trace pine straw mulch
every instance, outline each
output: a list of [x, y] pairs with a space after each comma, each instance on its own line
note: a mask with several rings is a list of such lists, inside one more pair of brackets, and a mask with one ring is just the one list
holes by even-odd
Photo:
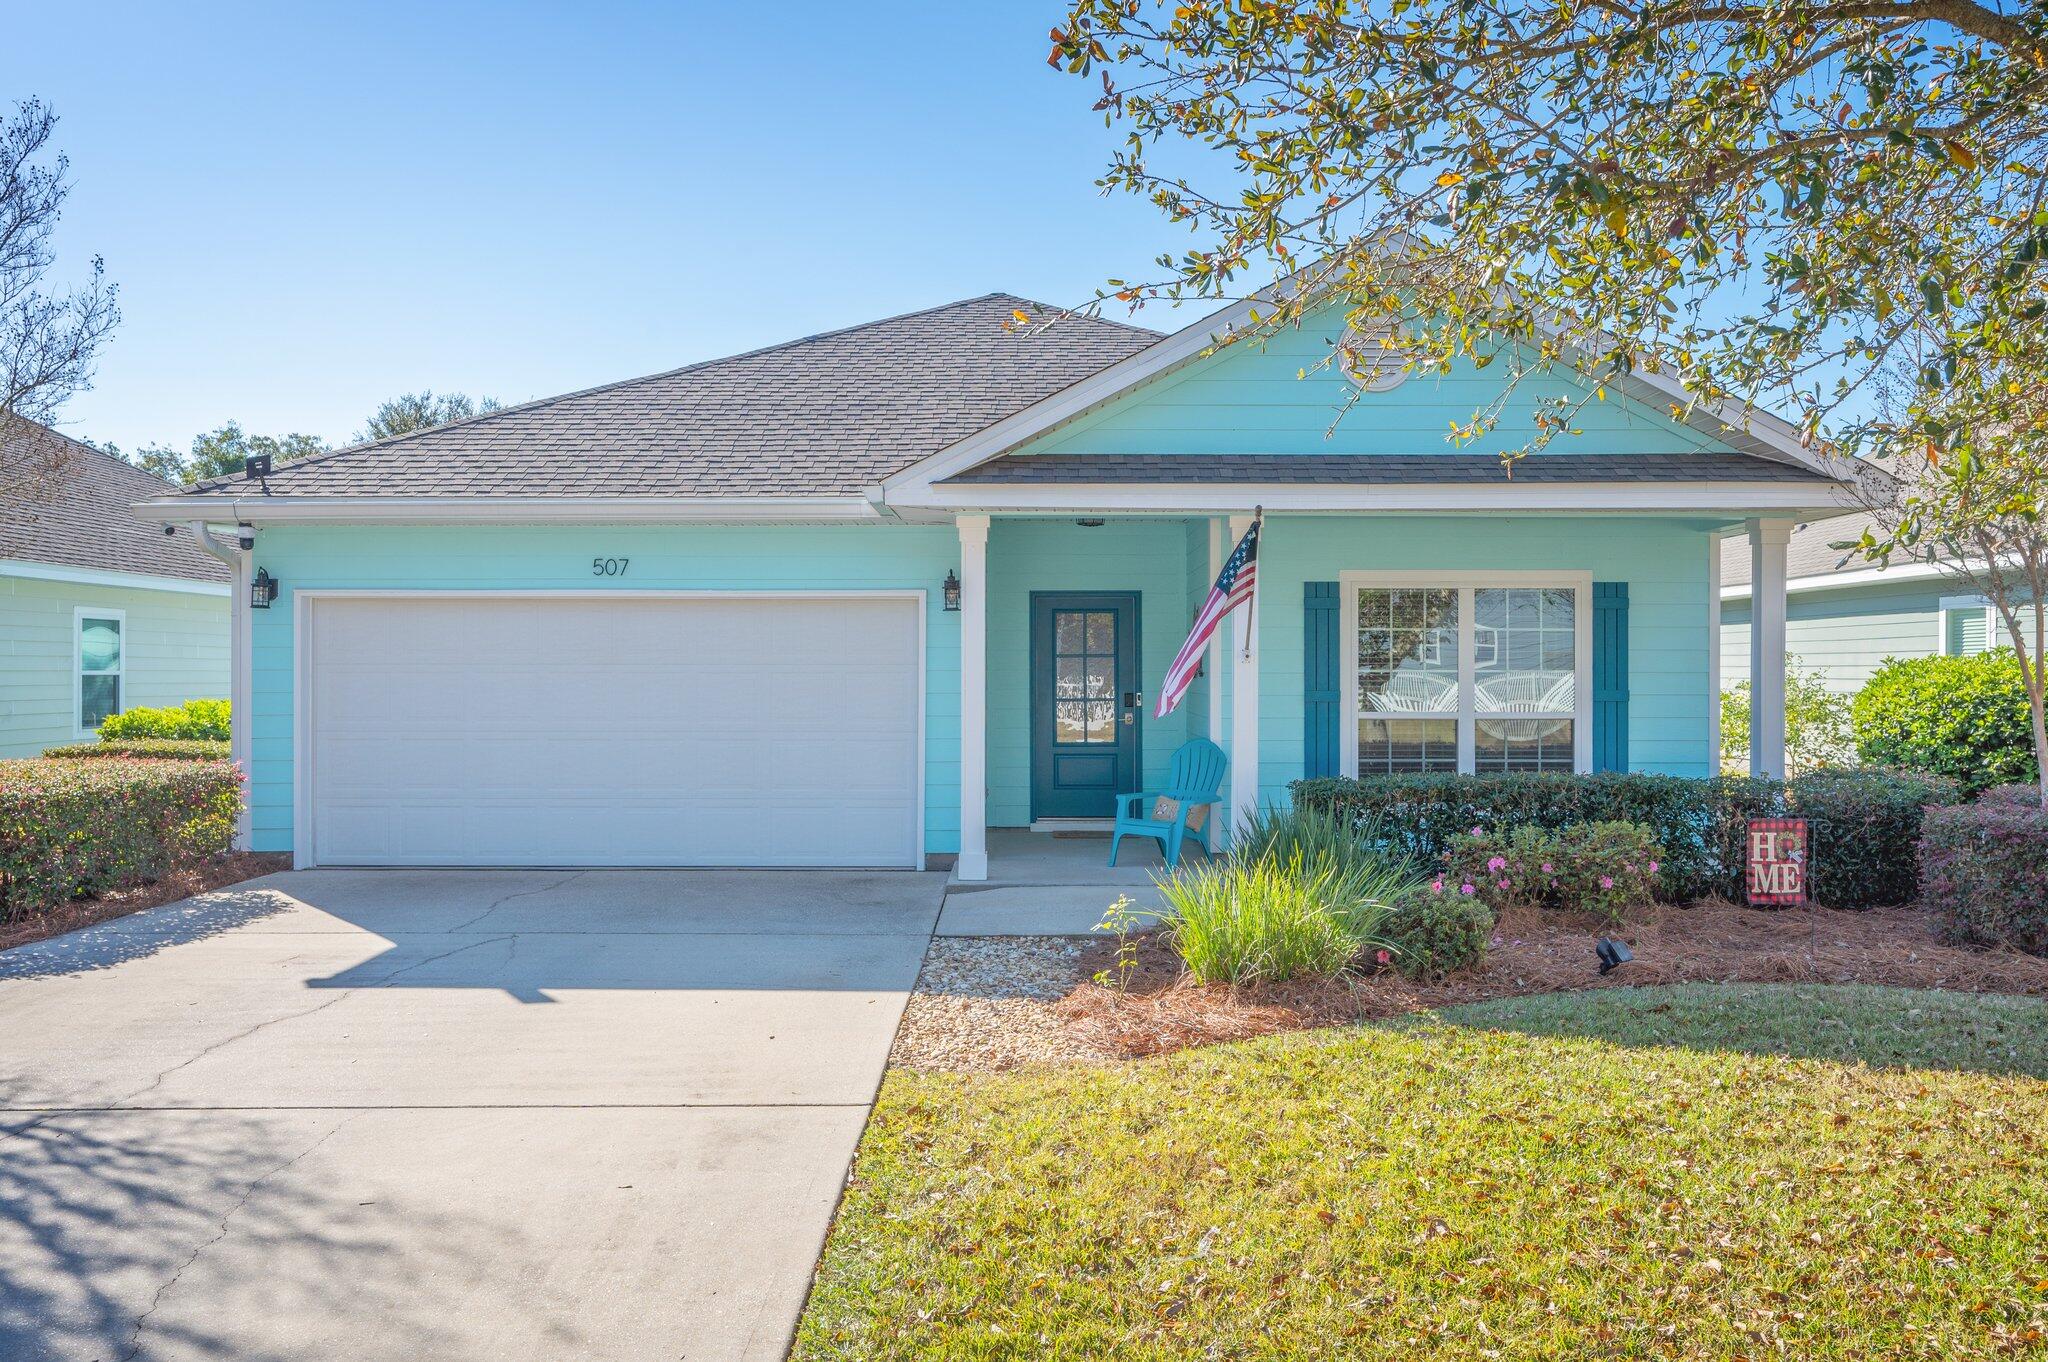
[[[1154, 932], [1129, 940], [1133, 966], [1120, 987], [1094, 982], [1098, 970], [1117, 975], [1117, 943], [1094, 942], [1076, 963], [1079, 983], [1053, 1006], [1069, 1033], [1108, 1058], [1130, 1058], [1283, 1031], [1381, 1018], [1497, 998], [1585, 989], [1693, 982], [1800, 982], [1851, 983], [2048, 996], [2048, 960], [2020, 953], [1943, 945], [1930, 915], [1910, 907], [1855, 912], [1813, 908], [1764, 911], [1711, 900], [1687, 907], [1656, 906], [1621, 928], [1603, 928], [1594, 920], [1530, 911], [1503, 918], [1483, 964], [1427, 986], [1384, 971], [1365, 977], [1237, 988], [1194, 984], [1165, 940]], [[1605, 977], [1598, 975], [1593, 943], [1602, 934], [1628, 941], [1636, 958]]]
[[179, 866], [155, 881], [73, 902], [50, 912], [33, 914], [0, 925], [0, 951], [61, 935], [139, 911], [216, 890], [256, 877], [290, 869], [291, 853], [232, 852]]

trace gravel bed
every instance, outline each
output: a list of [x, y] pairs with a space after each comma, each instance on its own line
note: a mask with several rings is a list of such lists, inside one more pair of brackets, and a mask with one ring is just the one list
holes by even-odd
[[925, 1071], [1001, 1071], [1034, 1064], [1106, 1063], [1108, 1058], [1072, 1035], [1052, 1008], [1084, 975], [1079, 961], [1089, 942], [1069, 937], [943, 937], [932, 940], [892, 1050], [891, 1065]]

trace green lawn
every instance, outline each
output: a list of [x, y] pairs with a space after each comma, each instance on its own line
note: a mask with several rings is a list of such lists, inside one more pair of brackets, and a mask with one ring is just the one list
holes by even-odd
[[1810, 1358], [2048, 1356], [2048, 1004], [2031, 1000], [1870, 988], [1688, 986], [1508, 1000], [1382, 1026], [1281, 1036], [1122, 1067], [991, 1076], [891, 1074], [867, 1135], [797, 1341], [796, 1358]]

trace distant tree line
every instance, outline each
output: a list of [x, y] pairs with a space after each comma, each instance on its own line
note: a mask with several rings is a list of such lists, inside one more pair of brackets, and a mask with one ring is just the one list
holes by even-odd
[[[172, 482], [190, 484], [212, 478], [239, 474], [248, 457], [268, 454], [276, 464], [328, 451], [333, 447], [319, 436], [298, 432], [277, 436], [249, 433], [239, 422], [231, 420], [215, 429], [195, 436], [185, 451], [155, 442], [130, 451], [108, 442], [96, 446]], [[427, 429], [499, 410], [502, 404], [493, 398], [474, 399], [460, 392], [441, 393], [426, 390], [403, 394], [379, 404], [351, 443], [367, 443]]]

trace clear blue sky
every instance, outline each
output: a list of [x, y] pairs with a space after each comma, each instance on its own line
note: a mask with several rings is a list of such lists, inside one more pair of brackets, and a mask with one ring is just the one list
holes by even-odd
[[1059, 303], [1081, 301], [1107, 276], [1134, 273], [1183, 238], [1140, 201], [1102, 198], [1093, 185], [1116, 138], [1089, 109], [1094, 90], [1043, 63], [1057, 2], [443, 4], [322, 6], [125, 4], [24, 7], [0, 56], [0, 101], [38, 95], [55, 106], [76, 182], [60, 235], [58, 275], [75, 278], [96, 251], [121, 289], [124, 320], [89, 391], [65, 411], [68, 432], [129, 447], [154, 440], [178, 445], [231, 418], [262, 434], [300, 430], [343, 442], [382, 398], [427, 386], [518, 402], [998, 289]]

